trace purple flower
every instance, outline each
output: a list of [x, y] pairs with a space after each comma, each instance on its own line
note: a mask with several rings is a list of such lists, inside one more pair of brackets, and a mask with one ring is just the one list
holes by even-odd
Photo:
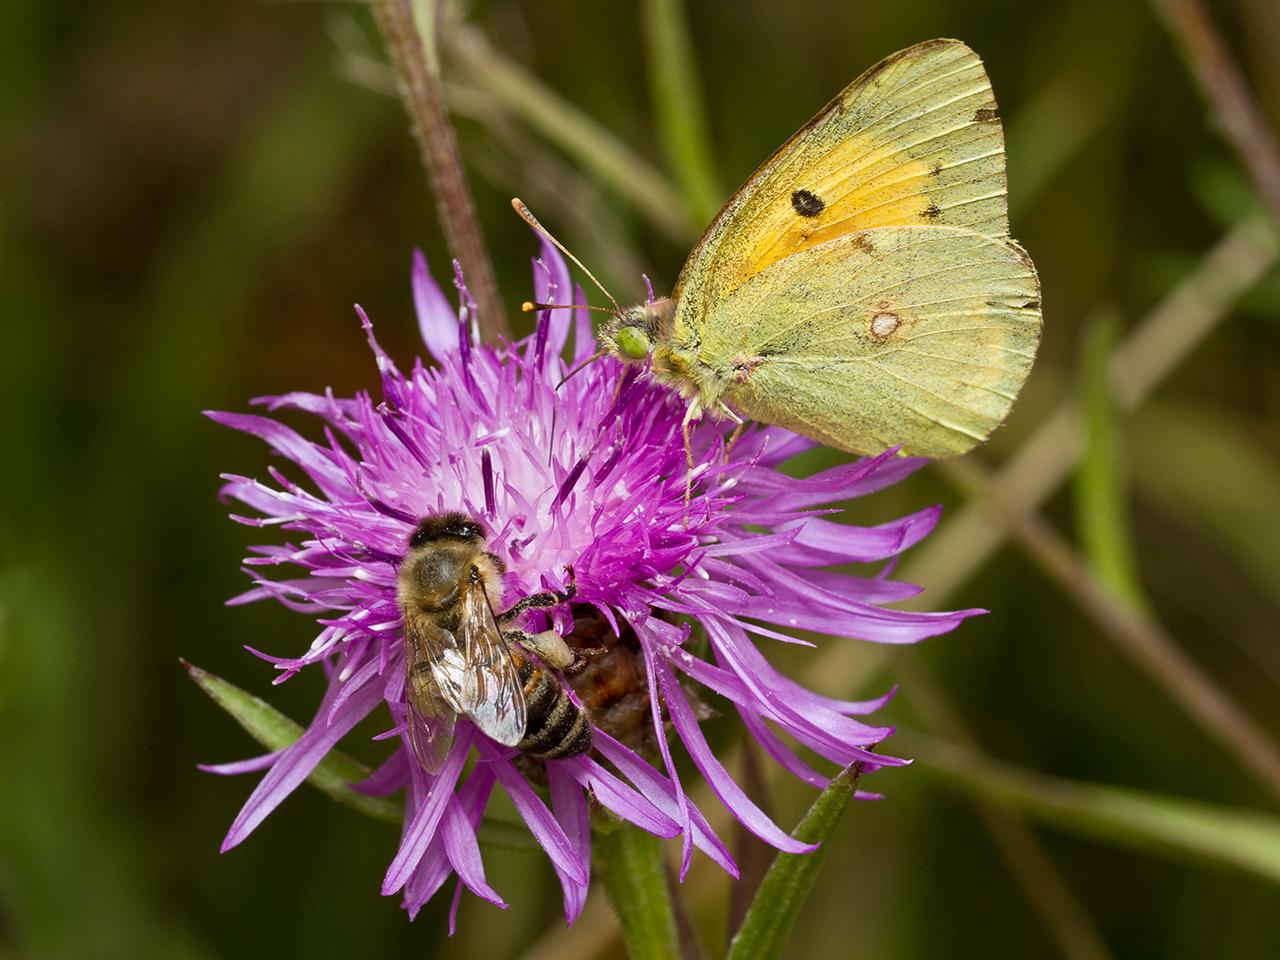
[[[459, 311], [452, 309], [419, 254], [414, 263], [413, 289], [423, 340], [438, 365], [403, 373], [377, 344], [365, 313], [358, 310], [381, 374], [382, 399], [298, 393], [258, 400], [269, 411], [302, 410], [324, 420], [323, 438], [313, 442], [271, 417], [211, 412], [215, 421], [260, 437], [304, 479], [270, 467], [266, 481], [228, 475], [223, 492], [255, 513], [239, 522], [297, 532], [294, 542], [257, 547], [244, 563], [255, 585], [233, 603], [270, 598], [316, 618], [321, 631], [302, 656], [268, 659], [284, 680], [314, 663], [328, 675], [328, 692], [305, 734], [285, 750], [218, 771], [268, 770], [231, 826], [222, 849], [238, 845], [357, 723], [385, 703], [395, 750], [360, 788], [378, 796], [404, 790], [406, 806], [401, 842], [383, 882], [383, 894], [401, 892], [411, 916], [456, 873], [455, 909], [461, 889], [503, 906], [486, 877], [476, 831], [495, 786], [505, 791], [560, 876], [568, 922], [579, 914], [588, 890], [591, 842], [589, 797], [617, 816], [659, 836], [682, 838], [682, 876], [696, 846], [736, 877], [736, 865], [676, 774], [673, 752], [681, 746], [732, 816], [779, 851], [810, 851], [769, 819], [730, 777], [699, 729], [704, 707], [691, 690], [705, 688], [730, 703], [765, 753], [816, 788], [829, 781], [795, 746], [841, 767], [860, 760], [870, 770], [905, 762], [873, 750], [892, 730], [861, 720], [888, 700], [842, 701], [808, 690], [775, 670], [756, 644], [806, 643], [792, 632], [806, 630], [885, 643], [909, 643], [949, 631], [975, 611], [915, 614], [883, 606], [916, 594], [917, 588], [888, 578], [893, 558], [928, 534], [939, 515], [936, 507], [875, 527], [852, 527], [829, 520], [834, 504], [888, 486], [923, 464], [889, 453], [795, 480], [776, 469], [811, 443], [780, 428], [752, 427], [725, 456], [727, 428], [706, 422], [695, 431], [696, 495], [685, 505], [686, 463], [680, 428], [684, 402], [636, 368], [602, 358], [556, 389], [569, 366], [562, 358], [571, 327], [574, 365], [596, 349], [587, 311], [543, 311], [532, 336], [499, 349], [477, 344], [469, 318], [474, 308], [458, 273]], [[404, 647], [395, 593], [397, 565], [419, 517], [445, 511], [466, 511], [489, 526], [491, 549], [507, 563], [507, 603], [536, 590], [564, 588], [571, 564], [578, 584], [575, 602], [530, 617], [531, 629], [553, 626], [568, 639], [593, 630], [629, 652], [641, 722], [628, 726], [618, 704], [598, 715], [592, 754], [538, 764], [486, 738], [462, 718], [443, 770], [429, 775], [414, 759], [405, 733]], [[545, 245], [534, 265], [535, 295], [541, 302], [583, 302], [557, 253]], [[831, 569], [841, 563], [891, 561], [877, 576], [857, 577]], [[616, 665], [606, 657], [586, 672], [607, 680]]]

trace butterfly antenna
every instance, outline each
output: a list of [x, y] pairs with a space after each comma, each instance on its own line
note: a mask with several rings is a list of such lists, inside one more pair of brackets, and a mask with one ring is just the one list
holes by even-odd
[[522, 311], [527, 313], [537, 310], [553, 310], [557, 309], [586, 310], [606, 313], [611, 315], [615, 312], [609, 308], [591, 305], [569, 303], [563, 304], [550, 304], [531, 301], [524, 301], [521, 306]]
[[560, 387], [570, 379], [596, 361], [609, 354], [610, 350], [606, 347], [601, 349], [592, 355], [564, 376], [557, 384], [555, 389], [558, 391]]
[[522, 219], [527, 223], [540, 235], [549, 241], [583, 271], [586, 276], [603, 292], [613, 305], [616, 312], [622, 313], [622, 309], [615, 298], [579, 259], [575, 256], [543, 226], [519, 198], [513, 198], [511, 202], [513, 208]]

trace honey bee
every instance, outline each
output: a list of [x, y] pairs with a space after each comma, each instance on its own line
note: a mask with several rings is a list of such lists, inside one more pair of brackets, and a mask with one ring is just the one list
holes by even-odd
[[612, 626], [596, 608], [585, 604], [575, 604], [572, 609], [574, 627], [563, 639], [577, 657], [573, 670], [567, 674], [567, 683], [590, 712], [593, 725], [648, 758], [657, 756], [656, 736], [653, 725], [646, 669], [638, 638], [631, 626], [622, 620], [620, 634], [615, 634]]
[[542, 760], [584, 754], [591, 749], [591, 715], [571, 700], [559, 678], [525, 654], [532, 651], [551, 670], [564, 670], [576, 662], [575, 654], [553, 629], [533, 634], [507, 626], [531, 609], [551, 607], [570, 600], [574, 594], [572, 571], [565, 593], [540, 592], [527, 596], [499, 614], [492, 604], [503, 596], [504, 562], [488, 550], [484, 529], [478, 521], [459, 512], [425, 516], [409, 539], [409, 549], [398, 571], [397, 598], [404, 620], [407, 724], [411, 748], [425, 770], [439, 772], [448, 756], [457, 715], [468, 717], [487, 737]]

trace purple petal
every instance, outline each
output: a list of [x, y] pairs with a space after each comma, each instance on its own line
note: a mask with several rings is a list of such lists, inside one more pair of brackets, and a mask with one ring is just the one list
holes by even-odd
[[[573, 776], [558, 763], [551, 763], [546, 766], [553, 813], [563, 829], [578, 858], [590, 870], [591, 858], [591, 840], [590, 811], [584, 795]], [[588, 886], [568, 883], [563, 885], [565, 922], [571, 926], [580, 914], [585, 904]]]
[[811, 517], [790, 527], [795, 531], [794, 545], [781, 548], [770, 556], [776, 563], [798, 563], [804, 565], [830, 565], [851, 562], [873, 562], [891, 557], [916, 544], [932, 531], [941, 513], [941, 506], [934, 506], [894, 521], [877, 526], [863, 527], [835, 523]]
[[[667, 779], [634, 752], [602, 731], [596, 730], [593, 734], [593, 740], [599, 753], [611, 762], [649, 798], [660, 810], [673, 819], [678, 819], [683, 812], [677, 797], [677, 788]], [[714, 832], [697, 807], [688, 806], [687, 812], [691, 819], [693, 842], [731, 875], [736, 879], [739, 875], [738, 868], [727, 848]]]
[[425, 802], [419, 806], [405, 828], [398, 851], [384, 879], [381, 892], [388, 896], [402, 888], [417, 867], [433, 837], [464, 765], [473, 738], [469, 724], [459, 722], [454, 743], [442, 769], [432, 780]]
[[294, 431], [274, 420], [256, 415], [228, 413], [217, 411], [205, 411], [205, 416], [217, 423], [258, 437], [268, 443], [276, 452], [300, 465], [327, 495], [338, 497], [347, 497], [353, 492], [343, 473], [320, 448], [306, 440]]
[[653, 803], [621, 781], [590, 758], [583, 756], [555, 762], [569, 771], [577, 782], [592, 791], [596, 799], [607, 809], [644, 830], [660, 837], [669, 838], [681, 833], [681, 825], [655, 808]]
[[486, 881], [483, 861], [475, 832], [460, 803], [451, 797], [445, 807], [440, 826], [440, 831], [446, 855], [461, 880], [473, 894], [504, 909], [508, 906], [499, 894], [490, 887]]
[[396, 751], [364, 780], [352, 785], [354, 789], [371, 796], [388, 796], [406, 788], [410, 777], [409, 766], [411, 762], [408, 750], [402, 747]]
[[237, 775], [252, 772], [256, 772], [271, 766], [279, 757], [283, 751], [278, 750], [260, 756], [243, 760], [219, 764], [197, 764], [197, 769], [209, 773], [221, 775]]
[[329, 711], [323, 704], [317, 718], [298, 740], [285, 749], [252, 793], [233, 822], [221, 846], [221, 851], [226, 852], [240, 843], [297, 787], [301, 784], [335, 744], [381, 702], [381, 687], [375, 683], [371, 683], [349, 699], [344, 710], [325, 726], [320, 719]]
[[492, 769], [536, 839], [546, 851], [563, 884], [587, 885], [589, 881], [588, 871], [562, 828], [542, 801], [512, 764], [486, 741], [480, 741], [481, 753], [486, 755]]
[[414, 250], [412, 278], [413, 297], [422, 339], [431, 355], [442, 362], [450, 355], [457, 352], [459, 319], [456, 313], [449, 304], [443, 292], [431, 276], [426, 258], [420, 250]]
[[784, 852], [795, 853], [807, 853], [817, 849], [816, 845], [808, 844], [795, 840], [783, 831], [749, 798], [729, 775], [707, 744], [685, 696], [669, 666], [659, 659], [657, 667], [664, 700], [674, 724], [694, 763], [725, 806], [745, 827], [765, 842]]

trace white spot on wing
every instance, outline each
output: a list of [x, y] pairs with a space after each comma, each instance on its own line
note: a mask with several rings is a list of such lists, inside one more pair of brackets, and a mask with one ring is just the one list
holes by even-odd
[[894, 333], [901, 324], [901, 320], [897, 315], [886, 312], [875, 314], [871, 322], [871, 331], [874, 336], [881, 339], [887, 338]]

